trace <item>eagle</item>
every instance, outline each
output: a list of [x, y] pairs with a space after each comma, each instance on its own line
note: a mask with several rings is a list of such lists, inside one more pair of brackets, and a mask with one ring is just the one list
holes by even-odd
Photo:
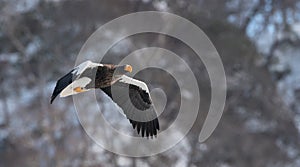
[[58, 80], [52, 94], [50, 102], [51, 104], [58, 95], [61, 97], [65, 97], [85, 92], [94, 89], [100, 89], [114, 102], [121, 108], [134, 129], [136, 129], [137, 133], [143, 137], [156, 137], [160, 128], [156, 112], [153, 105], [147, 85], [143, 82], [125, 75], [127, 73], [132, 72], [132, 65], [121, 65], [105, 64], [95, 63], [91, 61], [87, 61], [80, 64]]

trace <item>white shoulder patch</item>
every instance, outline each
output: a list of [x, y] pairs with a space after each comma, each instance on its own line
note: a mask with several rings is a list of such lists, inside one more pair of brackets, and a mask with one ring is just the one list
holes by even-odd
[[89, 61], [86, 61], [82, 63], [76, 67], [75, 68], [73, 72], [72, 73], [76, 75], [82, 74], [84, 70], [85, 71], [88, 67], [89, 68], [100, 66], [103, 66], [103, 64], [95, 63], [88, 60]]
[[91, 79], [87, 77], [82, 77], [84, 78], [80, 78], [74, 81], [64, 89], [62, 91], [60, 94], [60, 97], [64, 97], [76, 94], [79, 94], [73, 90], [75, 89], [73, 88], [79, 87], [83, 87], [83, 88], [91, 82]]
[[134, 85], [139, 87], [144, 90], [149, 94], [149, 90], [147, 86], [144, 82], [134, 79], [125, 75], [124, 75], [120, 78], [119, 82], [121, 82]]

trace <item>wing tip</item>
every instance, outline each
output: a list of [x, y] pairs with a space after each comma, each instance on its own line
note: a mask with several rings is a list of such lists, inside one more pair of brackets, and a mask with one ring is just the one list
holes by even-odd
[[52, 104], [54, 100], [54, 99], [57, 97], [52, 95], [50, 100], [50, 104]]
[[139, 122], [131, 120], [129, 120], [132, 125], [133, 129], [136, 129], [137, 134], [144, 138], [144, 137], [148, 139], [152, 139], [157, 138], [157, 136], [159, 129], [159, 125], [158, 120], [157, 118], [149, 122]]

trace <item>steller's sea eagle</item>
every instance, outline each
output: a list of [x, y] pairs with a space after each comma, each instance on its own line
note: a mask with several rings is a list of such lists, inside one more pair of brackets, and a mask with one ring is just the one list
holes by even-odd
[[125, 75], [128, 72], [132, 72], [132, 67], [129, 65], [122, 65], [102, 64], [94, 63], [90, 61], [87, 61], [82, 63], [78, 66], [73, 69], [67, 74], [58, 80], [52, 95], [50, 103], [52, 104], [53, 100], [60, 94], [60, 97], [64, 97], [80, 93], [85, 92], [91, 89], [100, 89], [108, 95], [123, 111], [126, 116], [129, 120], [133, 127], [137, 131], [139, 135], [141, 131], [142, 138], [143, 136], [150, 137], [156, 136], [159, 129], [159, 124], [156, 112], [155, 112], [150, 95], [147, 85], [143, 82], [129, 77]]

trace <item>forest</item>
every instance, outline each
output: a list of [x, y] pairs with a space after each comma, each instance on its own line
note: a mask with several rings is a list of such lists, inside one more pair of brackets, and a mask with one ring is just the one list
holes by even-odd
[[[89, 166], [123, 166], [152, 166], [167, 167], [171, 166], [190, 167], [205, 166], [228, 167], [300, 167], [300, 161], [300, 39], [300, 1], [296, 0], [100, 0], [0, 0], [0, 135], [0, 166], [70, 166], [74, 167]], [[143, 157], [124, 156], [108, 151], [97, 144], [85, 131], [79, 120], [73, 98], [69, 97], [56, 99], [53, 104], [48, 103], [57, 80], [73, 68], [80, 50], [89, 37], [100, 27], [106, 23], [121, 16], [139, 11], [157, 11], [173, 13], [186, 19], [199, 27], [209, 38], [221, 57], [226, 77], [226, 101], [222, 118], [212, 135], [203, 144], [197, 140], [211, 102], [211, 87], [207, 69], [191, 48], [177, 39], [163, 34], [143, 33], [127, 37], [110, 48], [102, 61], [108, 63], [118, 64], [122, 59], [136, 50], [149, 47], [159, 47], [172, 51], [182, 58], [193, 71], [199, 87], [200, 99], [199, 113], [193, 126], [182, 140], [172, 148], [155, 155]], [[160, 117], [161, 132], [171, 126], [179, 114], [180, 96], [184, 94], [188, 99], [195, 92], [179, 92], [178, 87], [182, 81], [174, 81], [168, 74], [155, 69], [138, 73], [135, 78], [147, 81], [150, 90], [156, 88], [163, 90], [167, 98], [167, 103]], [[116, 111], [113, 103], [100, 90], [96, 90], [96, 97], [104, 116], [114, 128], [123, 132], [129, 131], [135, 136], [129, 122]], [[85, 114], [93, 130], [102, 131], [96, 115]], [[88, 105], [86, 113], [98, 109]], [[114, 139], [110, 132], [105, 132], [106, 138]], [[173, 68], [172, 63], [165, 63], [166, 68]], [[107, 35], [107, 40], [114, 37]]]

